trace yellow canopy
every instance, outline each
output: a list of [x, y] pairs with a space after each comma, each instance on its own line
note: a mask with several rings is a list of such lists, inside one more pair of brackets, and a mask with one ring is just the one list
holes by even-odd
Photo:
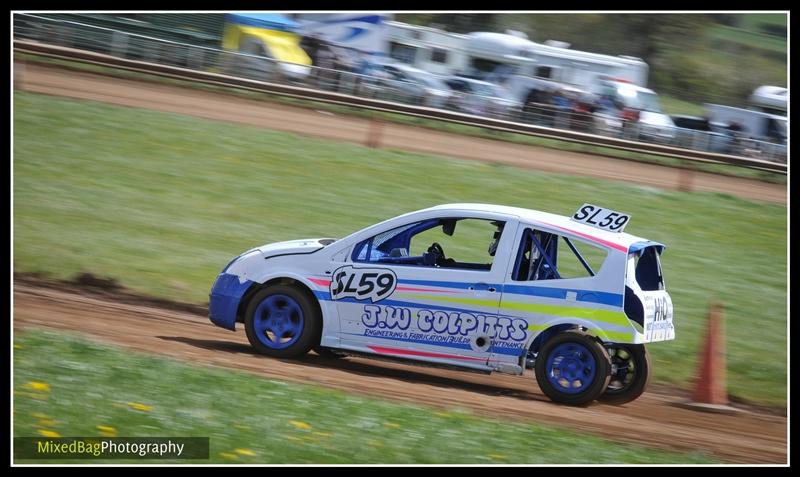
[[274, 58], [280, 61], [304, 65], [312, 65], [311, 59], [299, 45], [301, 37], [295, 33], [272, 30], [250, 26], [228, 24], [225, 28], [223, 39], [223, 48], [227, 50], [239, 51], [241, 46], [249, 36], [260, 41]]

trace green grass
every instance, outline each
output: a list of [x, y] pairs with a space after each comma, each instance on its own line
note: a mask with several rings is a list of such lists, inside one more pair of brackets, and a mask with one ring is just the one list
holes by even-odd
[[702, 105], [688, 101], [683, 100], [669, 96], [660, 96], [660, 102], [663, 110], [666, 114], [673, 115], [681, 115], [704, 116], [705, 112]]
[[[61, 333], [30, 331], [15, 336], [14, 371], [14, 437], [41, 437], [40, 431], [51, 431], [63, 436], [103, 437], [102, 431], [128, 437], [210, 437], [210, 461], [183, 461], [187, 463], [636, 463], [714, 463], [713, 459], [701, 453], [682, 454], [617, 443], [584, 434], [538, 425], [480, 418], [460, 409], [436, 409], [391, 403], [322, 388], [265, 379], [235, 371], [185, 365], [177, 361], [134, 354]], [[52, 464], [65, 461], [41, 460]]]
[[786, 13], [762, 13], [760, 14], [745, 14], [740, 16], [740, 22], [739, 27], [747, 30], [758, 31], [761, 26], [766, 24], [769, 25], [773, 25], [785, 27], [787, 26], [788, 16]]
[[[560, 140], [481, 128], [444, 121], [422, 118], [401, 114], [367, 110], [360, 108], [289, 97], [227, 87], [180, 80], [144, 73], [117, 69], [91, 64], [86, 64], [67, 60], [44, 58], [29, 54], [19, 53], [15, 56], [36, 63], [58, 66], [116, 77], [229, 94], [239, 97], [331, 112], [338, 114], [366, 118], [376, 118], [393, 123], [410, 125], [457, 134], [580, 153], [592, 154], [675, 167], [691, 167], [697, 170], [784, 184], [787, 175], [723, 164], [697, 162], [656, 155], [639, 153], [606, 147], [601, 147]], [[670, 97], [663, 97], [663, 107], [668, 114], [684, 114], [703, 115], [702, 106]]]
[[694, 371], [709, 300], [720, 299], [726, 306], [729, 392], [734, 396], [769, 404], [786, 404], [787, 309], [787, 210], [785, 206], [757, 203], [717, 193], [684, 193], [595, 179], [574, 177], [331, 142], [296, 135], [190, 117], [24, 93], [14, 93], [14, 269], [67, 279], [82, 270], [113, 277], [139, 292], [202, 304], [218, 271], [237, 253], [264, 243], [303, 237], [340, 237], [400, 213], [447, 202], [484, 202], [526, 207], [569, 215], [584, 201], [633, 214], [626, 231], [669, 245], [663, 260], [667, 286], [674, 300], [677, 340], [651, 345], [655, 381], [687, 386]]
[[709, 28], [707, 35], [711, 40], [720, 40], [734, 44], [741, 47], [750, 48], [756, 50], [763, 50], [771, 53], [783, 55], [787, 54], [787, 39], [758, 32], [732, 27], [721, 25]]

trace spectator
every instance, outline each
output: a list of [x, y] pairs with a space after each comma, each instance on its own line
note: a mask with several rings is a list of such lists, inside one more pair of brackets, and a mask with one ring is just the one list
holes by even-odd
[[597, 108], [606, 111], [612, 111], [618, 108], [613, 100], [612, 96], [608, 94], [603, 94], [597, 102]]
[[554, 93], [552, 99], [552, 103], [556, 110], [554, 111], [555, 115], [555, 126], [561, 128], [566, 128], [568, 125], [567, 120], [572, 107], [572, 101], [569, 92], [558, 88]]
[[333, 71], [335, 58], [332, 52], [327, 48], [322, 48], [317, 52], [317, 56], [319, 71], [319, 79], [320, 83], [319, 87], [322, 89], [327, 89], [328, 83], [333, 79]]
[[744, 132], [744, 128], [740, 122], [736, 120], [732, 120], [728, 125], [728, 129], [733, 137], [732, 150], [734, 154], [738, 154], [742, 147], [742, 141]]

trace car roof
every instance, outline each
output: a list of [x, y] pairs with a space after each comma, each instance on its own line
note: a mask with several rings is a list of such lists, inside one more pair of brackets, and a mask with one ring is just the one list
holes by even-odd
[[465, 81], [465, 82], [481, 84], [491, 86], [496, 86], [495, 84], [487, 81], [481, 80], [476, 79], [462, 76], [455, 75], [453, 76], [448, 77], [448, 79], [459, 80]]
[[708, 119], [704, 117], [699, 116], [689, 115], [674, 114], [669, 116], [673, 117], [671, 118], [680, 119], [686, 119], [702, 121], [707, 121]]
[[620, 88], [625, 88], [634, 90], [638, 92], [657, 94], [653, 90], [630, 82], [624, 81], [608, 80], [604, 80], [609, 83], [613, 83], [615, 88], [619, 89]]
[[[490, 204], [474, 203], [453, 203], [440, 205], [423, 210], [426, 211], [451, 211], [455, 213], [463, 211], [494, 213], [517, 217], [522, 222], [536, 226], [540, 225], [551, 229], [567, 232], [595, 243], [604, 247], [612, 248], [622, 251], [627, 251], [633, 244], [650, 241], [644, 238], [623, 232], [611, 232], [597, 228], [572, 220], [571, 217], [525, 208]], [[663, 246], [663, 244], [653, 242], [653, 244]]]

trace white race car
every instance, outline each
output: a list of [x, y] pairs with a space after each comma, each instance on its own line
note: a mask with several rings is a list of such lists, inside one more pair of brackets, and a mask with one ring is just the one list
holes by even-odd
[[554, 401], [582, 406], [596, 399], [617, 405], [638, 398], [648, 385], [650, 361], [644, 343], [674, 339], [673, 306], [662, 276], [660, 257], [665, 245], [622, 232], [630, 216], [585, 203], [571, 218], [522, 208], [480, 204], [448, 204], [409, 213], [366, 228], [341, 239], [307, 239], [268, 244], [243, 253], [228, 264], [216, 280], [210, 294], [209, 317], [214, 324], [233, 331], [237, 322], [243, 322], [249, 341], [258, 352], [280, 358], [300, 357], [312, 349], [324, 356], [377, 356], [491, 373], [495, 371], [520, 375], [533, 366], [539, 387]]

